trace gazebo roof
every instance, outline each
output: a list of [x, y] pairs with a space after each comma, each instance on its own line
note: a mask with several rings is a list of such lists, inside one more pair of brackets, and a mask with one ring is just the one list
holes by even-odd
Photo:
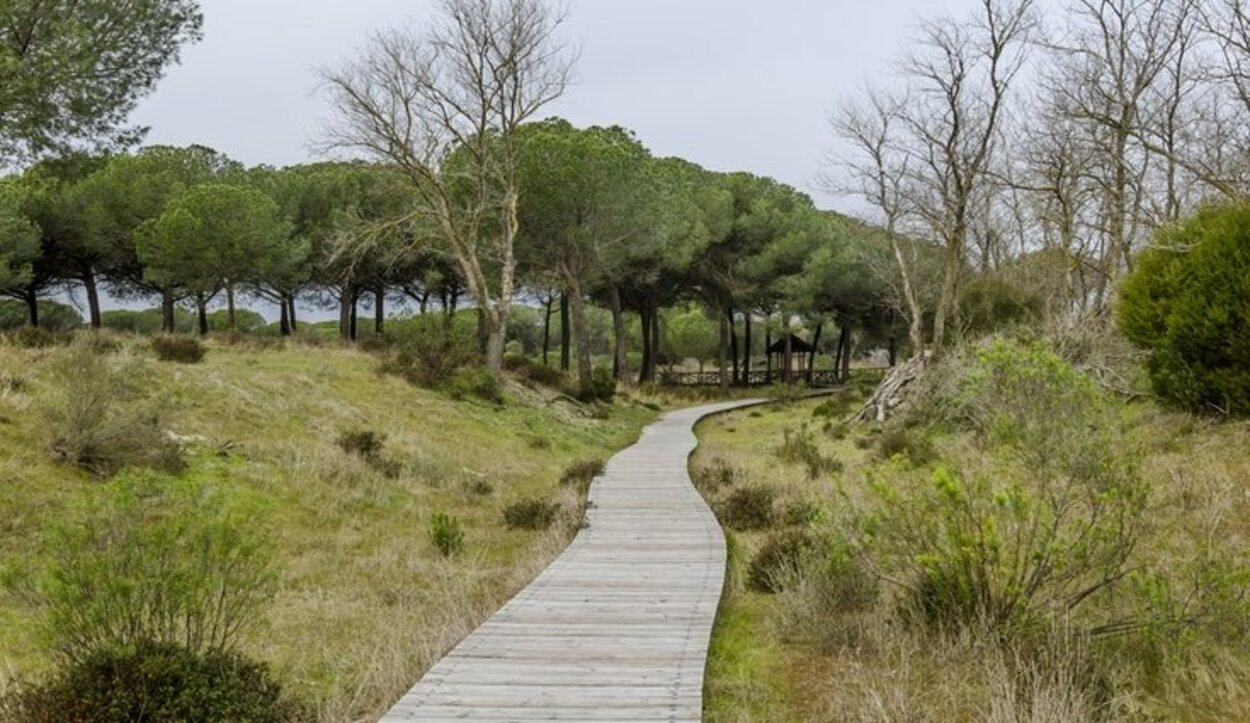
[[[790, 352], [805, 354], [815, 351], [815, 347], [811, 344], [796, 335], [792, 334], [789, 336], [790, 342]], [[783, 337], [774, 343], [766, 350], [768, 354], [784, 354], [786, 351], [786, 338]]]

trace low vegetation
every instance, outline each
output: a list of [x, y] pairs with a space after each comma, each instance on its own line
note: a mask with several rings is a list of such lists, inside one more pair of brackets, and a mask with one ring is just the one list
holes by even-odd
[[[153, 360], [150, 340], [117, 334], [99, 342], [72, 340], [39, 349], [0, 343], [0, 474], [0, 672], [3, 721], [65, 720], [48, 711], [126, 710], [136, 699], [155, 701], [170, 690], [186, 690], [187, 697], [161, 703], [174, 721], [191, 705], [217, 720], [343, 721], [376, 718], [437, 658], [537, 573], [565, 545], [574, 526], [557, 524], [514, 530], [501, 523], [502, 508], [519, 499], [544, 500], [544, 510], [577, 509], [579, 488], [560, 481], [580, 461], [602, 459], [632, 442], [654, 412], [638, 404], [613, 405], [605, 417], [573, 402], [551, 405], [519, 382], [502, 382], [503, 405], [416, 386], [397, 376], [377, 374], [376, 355], [324, 342], [313, 354], [302, 342], [280, 347], [207, 341], [208, 352], [194, 370]], [[161, 668], [160, 677], [142, 677], [149, 665]], [[84, 711], [80, 720], [112, 720]]]
[[[734, 487], [699, 485], [733, 535], [739, 568], [722, 607], [708, 687], [708, 720], [872, 720], [891, 719], [1074, 721], [1161, 720], [1239, 720], [1249, 715], [1244, 681], [1250, 678], [1250, 556], [1242, 482], [1250, 469], [1244, 424], [1214, 424], [1158, 407], [1074, 366], [1090, 358], [1067, 344], [1027, 331], [960, 348], [929, 371], [901, 416], [845, 434], [810, 435], [818, 454], [845, 460], [845, 469], [829, 477], [811, 477], [801, 465], [777, 465], [777, 445], [793, 439], [795, 419], [826, 416], [830, 403], [814, 401], [709, 420], [698, 429], [703, 443], [692, 464], [696, 479], [714, 478], [717, 469], [734, 468], [746, 487], [774, 489], [785, 529], [736, 525], [729, 503]], [[1133, 378], [1126, 368], [1113, 378]]]

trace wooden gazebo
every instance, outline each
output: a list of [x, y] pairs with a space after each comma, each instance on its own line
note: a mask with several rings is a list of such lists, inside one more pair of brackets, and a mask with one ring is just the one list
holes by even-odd
[[806, 378], [810, 359], [815, 351], [815, 346], [793, 333], [788, 336], [779, 339], [766, 349], [768, 364], [768, 377], [770, 384], [776, 377], [780, 381], [790, 382]]

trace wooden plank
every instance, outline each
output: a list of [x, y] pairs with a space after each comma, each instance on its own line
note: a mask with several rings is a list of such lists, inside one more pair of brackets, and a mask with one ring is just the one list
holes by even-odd
[[614, 456], [589, 491], [588, 527], [582, 530], [562, 555], [523, 590], [442, 659], [386, 714], [382, 721], [518, 721], [541, 720], [614, 721], [698, 721], [701, 717], [703, 679], [709, 640], [722, 589], [726, 555], [723, 532], [688, 477], [687, 460], [697, 443], [692, 426], [704, 416], [759, 402], [750, 401], [712, 405], [674, 412], [644, 430], [638, 443]]

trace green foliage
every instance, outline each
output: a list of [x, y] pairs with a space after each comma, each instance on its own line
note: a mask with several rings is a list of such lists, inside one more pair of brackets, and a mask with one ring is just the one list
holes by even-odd
[[942, 465], [928, 474], [910, 471], [894, 461], [871, 473], [867, 506], [848, 527], [885, 578], [901, 582], [911, 590], [907, 608], [925, 623], [939, 627], [981, 625], [1002, 631], [1018, 631], [1052, 618], [1080, 613], [1077, 608], [1122, 579], [1140, 531], [1148, 492], [1097, 387], [1043, 346], [1000, 341], [977, 351], [975, 365], [959, 382], [964, 416], [983, 455], [986, 468], [961, 472]]
[[750, 561], [747, 571], [747, 584], [749, 588], [758, 592], [775, 593], [782, 591], [790, 580], [797, 576], [804, 565], [804, 558], [812, 555], [820, 549], [820, 541], [809, 532], [800, 530], [788, 530], [769, 537], [765, 543]]
[[371, 459], [379, 457], [384, 447], [387, 435], [370, 429], [355, 429], [343, 431], [338, 437], [336, 443], [344, 452], [358, 455], [367, 459]]
[[484, 366], [476, 366], [458, 369], [453, 374], [451, 379], [446, 386], [446, 390], [452, 398], [457, 400], [471, 398], [496, 404], [504, 403], [503, 389], [497, 377]]
[[194, 337], [174, 335], [162, 335], [154, 338], [151, 343], [152, 348], [160, 361], [188, 364], [196, 364], [202, 361], [207, 351], [203, 343]]
[[718, 516], [723, 523], [733, 529], [743, 531], [761, 530], [772, 527], [776, 519], [775, 507], [776, 489], [767, 486], [758, 485], [742, 487], [735, 490], [718, 505]]
[[1134, 269], [1122, 284], [1116, 318], [1122, 332], [1135, 344], [1149, 351], [1148, 371], [1156, 393], [1173, 404], [1194, 411], [1217, 411], [1238, 416], [1250, 415], [1250, 204], [1206, 208], [1180, 226], [1161, 231], [1155, 245], [1141, 253]]
[[1044, 300], [1032, 292], [1003, 279], [987, 277], [972, 279], [962, 286], [958, 300], [960, 317], [964, 334], [971, 336], [983, 336], [1014, 326], [1031, 323], [1041, 319], [1044, 312]]
[[151, 91], [168, 65], [176, 61], [182, 44], [199, 39], [203, 16], [194, 0], [145, 0], [119, 4], [109, 0], [59, 1], [11, 5], [5, 16], [0, 52], [7, 70], [6, 91], [0, 103], [0, 157], [9, 162], [20, 156], [67, 149], [85, 143], [101, 148], [130, 145], [142, 136], [141, 129], [124, 127], [138, 100]]
[[806, 527], [816, 523], [822, 517], [822, 510], [819, 504], [810, 500], [798, 500], [787, 505], [782, 516], [784, 523], [788, 526]]
[[840, 461], [821, 453], [813, 433], [805, 422], [796, 429], [787, 428], [783, 430], [783, 442], [776, 452], [779, 459], [787, 463], [804, 465], [810, 479], [816, 479], [824, 475], [841, 471], [844, 467]]
[[597, 367], [592, 371], [590, 385], [580, 390], [578, 397], [583, 401], [589, 402], [594, 401], [611, 402], [615, 396], [617, 381], [609, 367]]
[[444, 557], [450, 557], [461, 552], [464, 547], [464, 533], [458, 519], [444, 512], [435, 512], [431, 517], [429, 532], [429, 539], [434, 548]]
[[504, 368], [523, 380], [539, 385], [555, 389], [561, 388], [567, 381], [563, 372], [556, 368], [537, 363], [525, 356], [511, 355], [504, 358]]
[[503, 511], [503, 516], [506, 526], [514, 529], [537, 530], [546, 530], [554, 523], [560, 509], [558, 504], [548, 502], [544, 500], [527, 498], [518, 501], [506, 507]]
[[21, 348], [32, 349], [40, 349], [55, 346], [58, 342], [57, 336], [48, 330], [42, 327], [21, 326], [14, 330], [9, 332], [5, 336], [9, 343]]
[[135, 721], [202, 723], [294, 723], [306, 715], [285, 694], [266, 666], [236, 654], [220, 651], [197, 653], [175, 644], [142, 641], [126, 648], [98, 651], [58, 672], [52, 680], [28, 689], [21, 689], [0, 702], [0, 720], [22, 723], [131, 723]]
[[899, 457], [905, 458], [913, 466], [922, 466], [934, 460], [937, 456], [931, 440], [923, 434], [914, 430], [899, 426], [888, 429], [877, 438], [877, 457], [883, 461]]
[[52, 388], [42, 407], [50, 455], [56, 460], [104, 477], [130, 465], [176, 471], [182, 468], [181, 451], [167, 434], [161, 405], [144, 397], [143, 384], [146, 376], [139, 361], [127, 358], [115, 359], [100, 354], [88, 343], [79, 341], [72, 345], [49, 364]]
[[395, 339], [393, 355], [383, 367], [388, 371], [402, 376], [410, 382], [425, 388], [441, 388], [451, 381], [457, 370], [476, 364], [481, 360], [473, 330], [465, 325], [430, 315], [415, 317], [391, 324], [391, 333]]
[[587, 489], [594, 479], [604, 473], [605, 463], [598, 459], [583, 460], [572, 463], [561, 473], [560, 484], [568, 486], [576, 486], [580, 489]]
[[[25, 208], [29, 196], [28, 189], [17, 181], [0, 178], [0, 291], [8, 291], [21, 286], [29, 280], [34, 262], [39, 255], [41, 229], [29, 216]], [[2, 153], [4, 138], [0, 135], [0, 153]], [[0, 104], [0, 119], [4, 116]]]
[[268, 542], [256, 534], [260, 523], [255, 512], [237, 505], [228, 506], [212, 488], [192, 483], [143, 474], [122, 476], [102, 486], [56, 530], [45, 561], [38, 570], [14, 585], [37, 611], [50, 645], [63, 661], [82, 664], [97, 656], [152, 642], [184, 646], [194, 653], [230, 651], [261, 619], [262, 608], [273, 596], [275, 579]]
[[[72, 306], [48, 300], [40, 300], [38, 304], [39, 327], [52, 332], [62, 332], [81, 328], [83, 324], [82, 315]], [[0, 300], [0, 330], [15, 330], [29, 324], [29, 311], [25, 303], [12, 300]]]
[[[162, 310], [158, 308], [140, 310], [108, 310], [101, 313], [102, 327], [116, 331], [148, 335], [160, 334], [162, 325]], [[195, 325], [194, 316], [186, 310], [179, 307], [175, 309], [175, 332], [184, 334], [193, 332]]]

